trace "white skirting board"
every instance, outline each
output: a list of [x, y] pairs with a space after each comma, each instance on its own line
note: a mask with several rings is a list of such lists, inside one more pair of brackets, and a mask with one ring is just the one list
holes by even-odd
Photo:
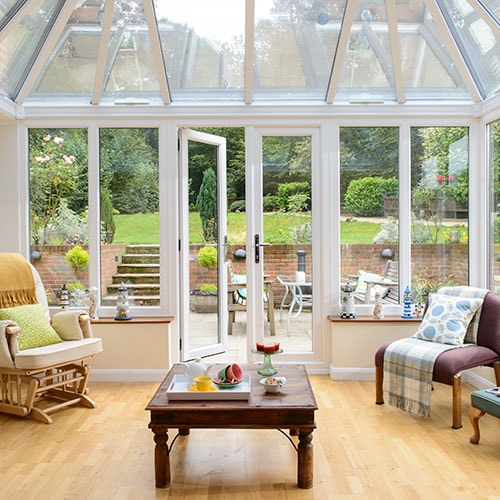
[[[369, 381], [375, 381], [375, 368], [335, 368], [330, 365], [330, 376], [332, 380], [346, 380]], [[473, 372], [464, 372], [462, 376], [463, 381], [470, 384], [477, 389], [481, 389], [490, 388], [496, 386], [491, 382]]]

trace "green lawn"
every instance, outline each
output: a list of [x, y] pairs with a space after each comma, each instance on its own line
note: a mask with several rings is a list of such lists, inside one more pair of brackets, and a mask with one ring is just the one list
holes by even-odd
[[[116, 232], [113, 243], [122, 244], [159, 244], [159, 214], [115, 215]], [[310, 221], [310, 216], [297, 214], [271, 213], [273, 214], [264, 214], [264, 241], [277, 244], [282, 243], [292, 243], [292, 228], [302, 226], [305, 222]], [[380, 230], [380, 223], [361, 221], [341, 221], [341, 234], [342, 244], [371, 243], [374, 237]], [[228, 239], [230, 244], [240, 244], [245, 243], [246, 231], [244, 213], [228, 213]], [[192, 211], [189, 215], [190, 239], [191, 243], [203, 243], [201, 223], [198, 213]], [[467, 228], [461, 227], [459, 229], [462, 234], [466, 234]], [[444, 234], [441, 234], [439, 241], [444, 241]], [[336, 223], [332, 219], [331, 224]]]

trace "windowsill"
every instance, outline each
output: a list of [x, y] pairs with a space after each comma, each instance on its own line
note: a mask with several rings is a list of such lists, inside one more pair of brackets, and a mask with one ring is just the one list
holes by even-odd
[[382, 318], [378, 318], [371, 316], [358, 316], [355, 318], [350, 319], [346, 318], [341, 318], [335, 315], [328, 315], [327, 319], [332, 322], [420, 322], [423, 318], [403, 318], [400, 316], [386, 316]]
[[173, 323], [174, 317], [169, 315], [170, 316], [146, 317], [133, 317], [128, 320], [115, 320], [114, 318], [108, 317], [91, 320], [92, 324], [144, 324], [167, 323]]

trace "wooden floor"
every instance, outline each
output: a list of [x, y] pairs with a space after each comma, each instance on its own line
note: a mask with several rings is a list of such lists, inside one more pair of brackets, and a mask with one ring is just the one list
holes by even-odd
[[148, 428], [148, 414], [144, 409], [157, 387], [157, 383], [91, 383], [91, 394], [98, 404], [97, 409], [69, 408], [54, 415], [54, 423], [50, 425], [0, 414], [0, 498], [17, 500], [148, 499], [175, 498], [205, 499], [365, 499], [500, 499], [500, 427], [496, 418], [486, 415], [480, 420], [481, 438], [479, 445], [469, 444], [471, 428], [467, 418], [468, 403], [472, 387], [464, 385], [463, 429], [451, 430], [451, 388], [438, 384], [432, 396], [432, 419], [423, 419], [385, 405], [374, 405], [374, 382], [332, 381], [326, 376], [310, 376], [318, 404], [317, 429], [314, 433], [314, 487], [308, 491], [296, 488], [296, 453], [286, 437], [277, 431], [249, 430], [193, 430], [189, 436], [178, 437], [171, 453], [173, 483], [171, 489], [157, 490], [154, 485], [152, 432]]

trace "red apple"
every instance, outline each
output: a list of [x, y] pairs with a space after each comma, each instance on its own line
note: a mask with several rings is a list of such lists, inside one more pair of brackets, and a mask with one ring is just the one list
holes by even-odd
[[262, 342], [258, 342], [257, 341], [256, 346], [257, 351], [264, 351], [264, 343]]

